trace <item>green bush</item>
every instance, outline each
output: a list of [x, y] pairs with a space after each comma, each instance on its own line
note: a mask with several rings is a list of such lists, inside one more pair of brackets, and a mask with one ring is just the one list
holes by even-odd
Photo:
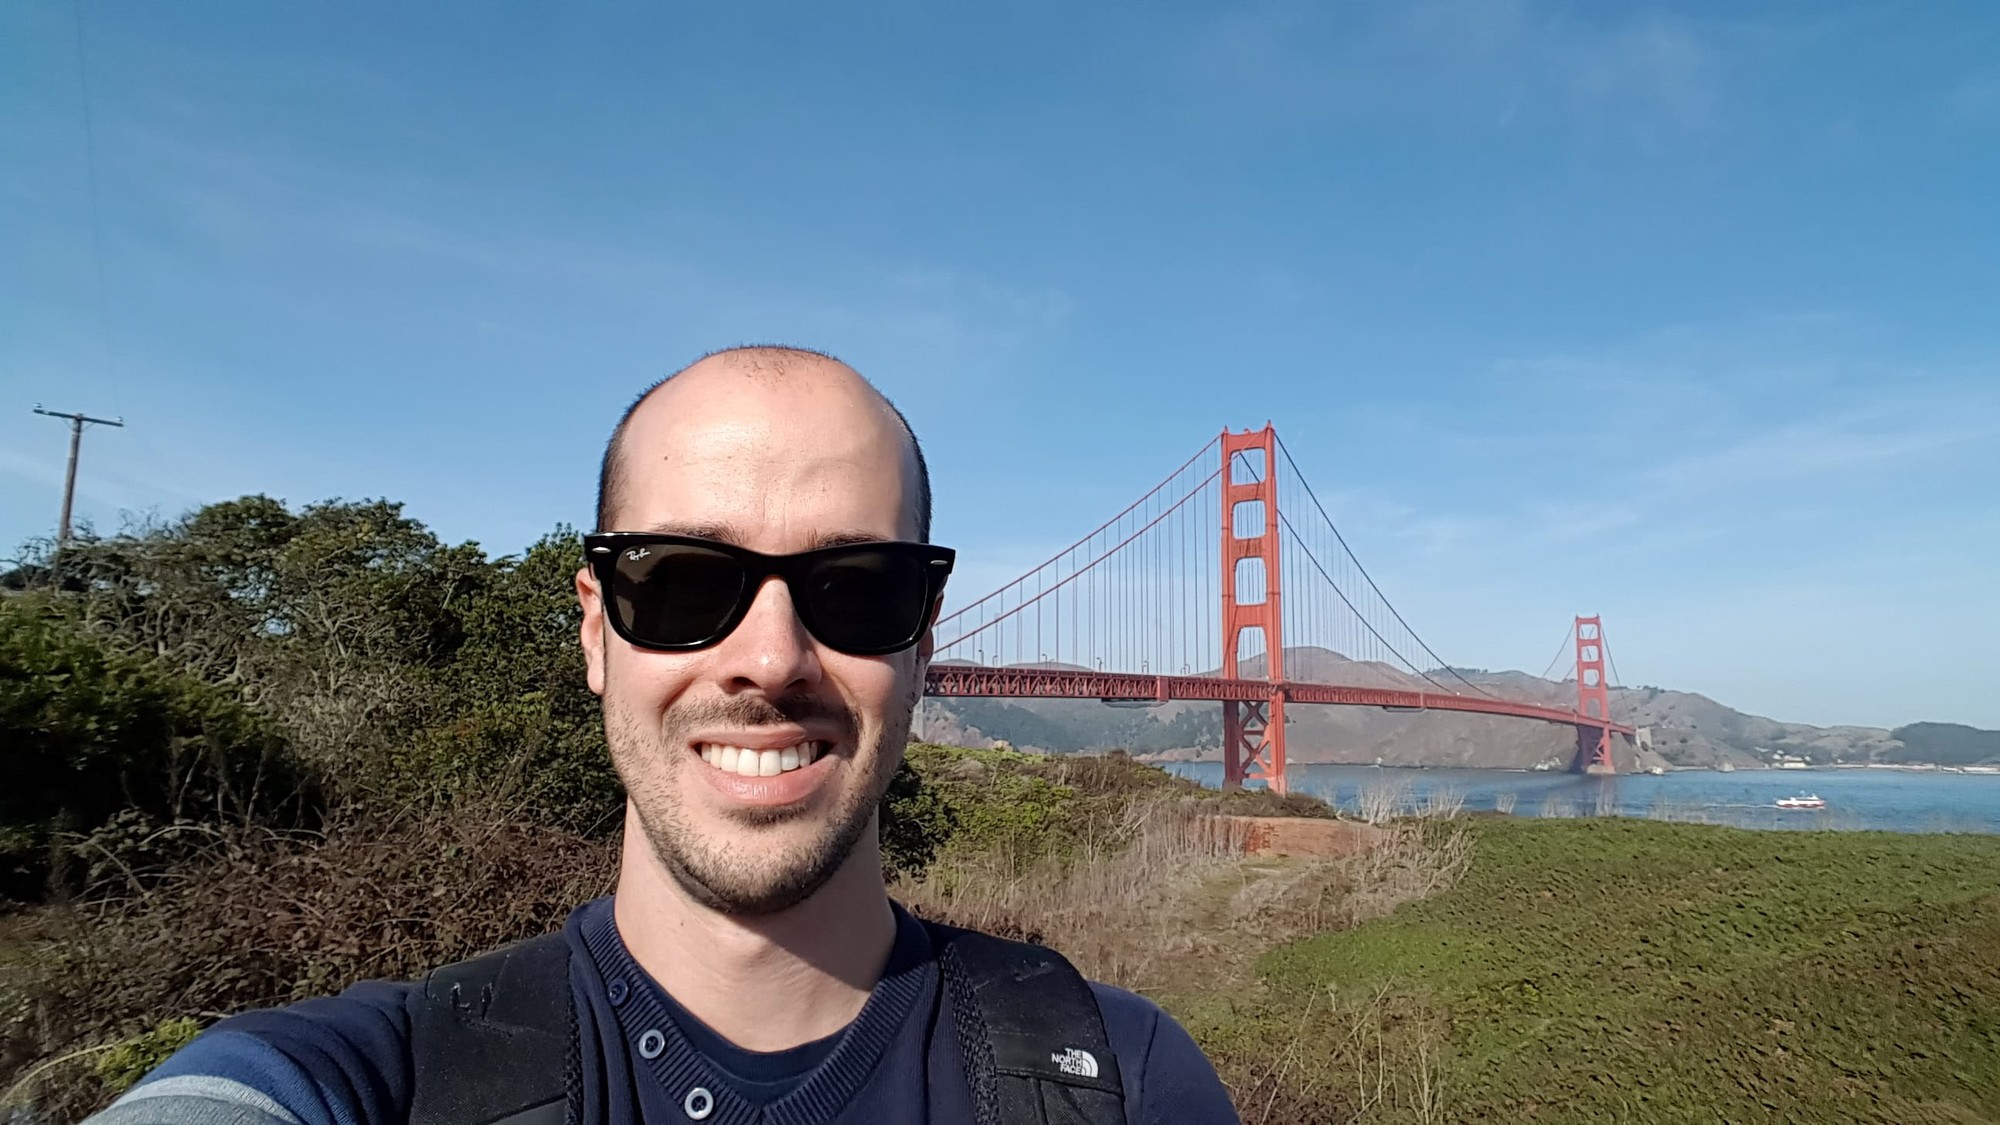
[[[154, 749], [119, 748], [116, 732], [100, 729], [127, 708], [150, 714], [154, 697], [195, 699], [215, 739], [230, 734], [217, 724], [251, 725], [287, 747], [333, 801], [409, 809], [449, 805], [475, 793], [502, 796], [544, 823], [571, 826], [615, 824], [620, 791], [604, 748], [598, 707], [586, 684], [576, 636], [581, 617], [571, 581], [582, 555], [578, 535], [561, 527], [518, 556], [489, 559], [475, 543], [447, 544], [393, 503], [328, 501], [294, 511], [275, 499], [253, 496], [201, 508], [177, 520], [104, 537], [79, 536], [57, 560], [46, 551], [12, 573], [17, 600], [47, 609], [45, 621], [9, 640], [15, 652], [16, 692], [82, 699], [73, 676], [121, 678], [102, 690], [123, 700], [89, 728], [94, 711], [76, 708], [69, 742], [99, 754], [153, 756]], [[11, 855], [43, 847], [48, 832], [21, 834], [0, 817], [0, 845]]]
[[919, 871], [944, 858], [978, 856], [1024, 864], [1045, 855], [1066, 853], [1080, 828], [1078, 791], [1045, 775], [1048, 759], [1011, 751], [971, 749], [913, 743], [907, 750], [904, 766], [884, 803], [885, 863], [893, 869]]
[[195, 1037], [201, 1028], [194, 1018], [183, 1017], [164, 1021], [150, 1031], [121, 1042], [101, 1057], [95, 1069], [97, 1076], [112, 1094], [122, 1093]]
[[[882, 805], [884, 864], [891, 874], [933, 871], [965, 860], [1018, 871], [1047, 858], [1069, 861], [1084, 844], [1116, 848], [1126, 836], [1133, 799], [1145, 796], [1174, 796], [1215, 804], [1219, 811], [1239, 811], [1231, 800], [1119, 753], [1104, 756], [1036, 755], [1012, 751], [911, 744]], [[1303, 797], [1298, 803], [1325, 811], [1324, 803]]]
[[623, 796], [604, 741], [600, 709], [588, 686], [578, 635], [582, 615], [571, 582], [581, 558], [581, 541], [574, 533], [560, 528], [517, 557], [487, 563], [477, 587], [456, 607], [461, 643], [438, 679], [447, 701], [444, 718], [426, 729], [418, 739], [429, 747], [432, 791], [453, 796], [471, 788], [498, 789], [542, 821], [574, 827], [614, 822]]
[[16, 898], [32, 897], [51, 882], [64, 891], [78, 889], [60, 844], [64, 836], [94, 831], [122, 810], [162, 821], [247, 821], [263, 816], [297, 817], [307, 790], [283, 740], [265, 719], [218, 689], [114, 649], [64, 616], [41, 594], [0, 597], [0, 745], [6, 746], [9, 784], [0, 788], [0, 892]]
[[930, 867], [958, 829], [957, 809], [929, 774], [920, 771], [907, 756], [892, 778], [880, 808], [880, 839], [885, 876], [892, 878], [899, 874], [918, 875]]

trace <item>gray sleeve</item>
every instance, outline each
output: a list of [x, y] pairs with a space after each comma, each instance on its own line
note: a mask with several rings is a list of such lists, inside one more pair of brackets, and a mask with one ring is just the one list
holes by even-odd
[[297, 1118], [269, 1096], [240, 1082], [208, 1075], [182, 1075], [138, 1085], [102, 1111], [86, 1119], [83, 1125], [301, 1125]]

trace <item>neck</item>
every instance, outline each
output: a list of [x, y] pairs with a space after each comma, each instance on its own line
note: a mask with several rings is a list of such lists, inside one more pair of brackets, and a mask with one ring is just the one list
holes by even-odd
[[614, 916], [621, 939], [641, 968], [693, 1015], [733, 1044], [750, 1051], [780, 1051], [836, 1033], [855, 1019], [879, 979], [893, 945], [896, 923], [882, 879], [876, 828], [873, 823], [836, 874], [807, 900], [781, 912], [756, 916], [726, 915], [690, 898], [655, 855], [635, 812], [628, 806]]

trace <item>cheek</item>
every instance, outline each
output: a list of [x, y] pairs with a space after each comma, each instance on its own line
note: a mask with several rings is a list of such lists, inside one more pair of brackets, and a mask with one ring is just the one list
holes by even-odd
[[879, 722], [899, 709], [906, 710], [913, 706], [922, 686], [915, 676], [916, 663], [906, 653], [887, 659], [841, 658], [838, 666], [829, 669], [853, 705], [866, 713], [866, 717]]
[[629, 715], [640, 716], [658, 715], [683, 691], [690, 671], [682, 665], [684, 661], [671, 656], [637, 651], [627, 646], [614, 646], [606, 654], [604, 700]]

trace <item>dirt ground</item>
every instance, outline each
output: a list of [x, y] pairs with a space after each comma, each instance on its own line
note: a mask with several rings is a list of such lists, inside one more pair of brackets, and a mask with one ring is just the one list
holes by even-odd
[[1220, 819], [1246, 828], [1245, 853], [1256, 856], [1330, 858], [1361, 854], [1372, 849], [1381, 840], [1382, 830], [1368, 824], [1312, 818], [1228, 816]]

